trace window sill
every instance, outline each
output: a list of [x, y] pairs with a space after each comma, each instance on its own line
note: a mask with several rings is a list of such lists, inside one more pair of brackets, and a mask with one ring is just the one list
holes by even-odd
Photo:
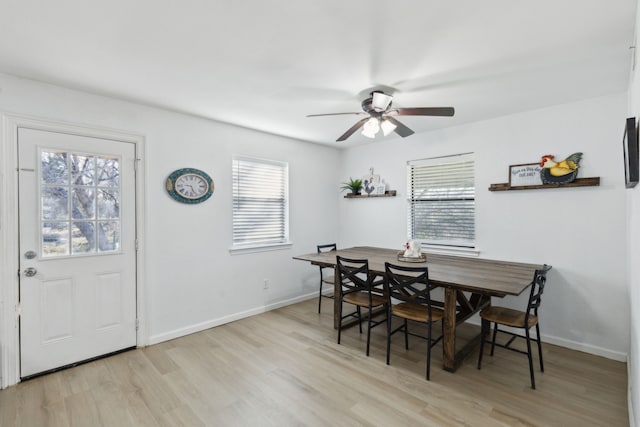
[[243, 254], [263, 252], [281, 250], [290, 249], [293, 243], [289, 241], [286, 242], [273, 244], [255, 245], [237, 245], [229, 247], [229, 253], [232, 255], [239, 255]]
[[477, 257], [480, 255], [480, 251], [475, 248], [456, 247], [452, 247], [435, 245], [431, 245], [423, 243], [421, 246], [423, 252], [438, 254], [447, 255], [465, 256], [470, 257]]

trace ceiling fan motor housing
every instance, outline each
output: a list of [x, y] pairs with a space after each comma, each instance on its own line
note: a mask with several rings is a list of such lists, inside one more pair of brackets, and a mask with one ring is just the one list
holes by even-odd
[[390, 101], [384, 111], [380, 111], [373, 107], [373, 98], [375, 93], [385, 94], [381, 91], [374, 91], [370, 93], [371, 96], [362, 101], [361, 106], [364, 111], [369, 114], [374, 115], [380, 115], [391, 107], [392, 102]]

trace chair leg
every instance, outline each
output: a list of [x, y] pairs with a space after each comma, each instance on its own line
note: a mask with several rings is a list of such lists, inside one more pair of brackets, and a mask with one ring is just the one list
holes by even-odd
[[481, 366], [483, 355], [485, 341], [487, 338], [489, 331], [490, 326], [490, 322], [482, 318], [481, 323], [481, 338], [480, 349], [479, 353], [477, 369], [481, 369]]
[[370, 343], [371, 327], [372, 308], [370, 305], [368, 308], [368, 316], [367, 335], [366, 352], [366, 356], [369, 356], [370, 347]]
[[539, 324], [536, 324], [536, 330], [537, 342], [539, 357], [540, 368], [541, 372], [544, 372], [543, 357], [542, 353], [541, 344], [540, 331]]
[[356, 306], [357, 313], [358, 317], [359, 327], [359, 333], [362, 334], [362, 323], [361, 312], [361, 308], [360, 306]]
[[321, 311], [322, 291], [323, 284], [322, 280], [322, 278], [320, 281], [319, 293], [318, 306], [318, 312], [320, 315]]
[[430, 322], [428, 323], [427, 340], [427, 352], [426, 373], [426, 379], [430, 381], [430, 364], [431, 350], [432, 342], [431, 344], [432, 332], [432, 323]]
[[494, 354], [496, 338], [498, 330], [498, 324], [496, 323], [494, 323], [494, 330], [493, 334], [491, 350], [490, 355], [493, 356]]
[[391, 307], [390, 304], [387, 308], [387, 345], [386, 364], [389, 365], [390, 363], [390, 347], [392, 320]]
[[343, 309], [343, 302], [341, 297], [339, 297], [339, 312], [338, 321], [339, 319], [338, 326], [338, 339], [337, 343], [340, 344], [341, 340], [342, 321]]
[[407, 350], [409, 349], [408, 338], [408, 323], [407, 319], [404, 319], [404, 327], [405, 345], [405, 349]]
[[527, 343], [527, 347], [529, 366], [531, 381], [531, 385], [532, 389], [535, 389], [535, 382], [534, 377], [533, 362], [532, 357], [531, 344], [530, 333], [528, 328], [525, 328], [526, 339]]

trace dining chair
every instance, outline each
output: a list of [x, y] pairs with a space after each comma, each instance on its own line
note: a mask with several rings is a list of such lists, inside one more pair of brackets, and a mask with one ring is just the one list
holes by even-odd
[[[509, 308], [493, 306], [488, 307], [479, 312], [482, 320], [481, 343], [477, 368], [481, 369], [482, 360], [485, 341], [492, 344], [490, 355], [493, 356], [496, 345], [528, 356], [531, 384], [531, 388], [536, 389], [535, 384], [531, 344], [530, 329], [535, 326], [539, 360], [541, 372], [544, 372], [543, 358], [541, 344], [538, 310], [541, 304], [541, 299], [546, 282], [546, 274], [552, 268], [545, 264], [542, 269], [536, 270], [531, 284], [531, 290], [525, 312]], [[516, 338], [522, 338], [526, 340], [527, 352], [510, 346]], [[512, 336], [505, 344], [496, 343], [496, 337], [498, 332]], [[512, 328], [524, 329], [525, 336], [506, 330], [499, 330], [497, 325], [501, 325]], [[494, 325], [493, 336], [491, 341], [486, 340], [492, 321]]]
[[[382, 289], [376, 287], [373, 278], [374, 276], [370, 273], [367, 259], [351, 259], [337, 256], [336, 260], [339, 276], [339, 309], [338, 338], [337, 343], [341, 344], [341, 337], [343, 320], [350, 317], [357, 317], [359, 325], [359, 330], [362, 334], [362, 317], [361, 308], [367, 308], [368, 312], [367, 327], [367, 332], [366, 355], [369, 357], [371, 329], [376, 326], [385, 323], [387, 319], [373, 321], [373, 308], [387, 305], [387, 299], [382, 294]], [[343, 302], [356, 306], [356, 311], [343, 316]]]
[[[319, 286], [318, 309], [318, 313], [321, 313], [321, 308], [322, 298], [334, 299], [334, 295], [323, 295], [322, 290], [324, 282], [333, 286], [335, 284], [334, 280], [335, 280], [333, 273], [333, 268], [326, 267], [320, 266], [320, 281]], [[317, 245], [317, 253], [336, 251], [337, 247], [336, 243], [330, 243], [332, 244]]]
[[[388, 310], [387, 321], [387, 355], [386, 364], [390, 365], [390, 355], [391, 337], [395, 332], [403, 331], [405, 339], [405, 349], [409, 349], [408, 336], [412, 335], [427, 340], [426, 380], [430, 380], [430, 367], [431, 349], [442, 339], [443, 334], [433, 340], [432, 333], [432, 323], [442, 320], [444, 313], [441, 309], [433, 307], [430, 293], [433, 286], [429, 282], [427, 267], [412, 267], [395, 265], [385, 262], [385, 293], [388, 299], [387, 306]], [[426, 325], [426, 335], [409, 332], [409, 321], [415, 322]], [[404, 321], [400, 326], [392, 330], [392, 317], [398, 317]], [[393, 304], [394, 299], [397, 303]]]

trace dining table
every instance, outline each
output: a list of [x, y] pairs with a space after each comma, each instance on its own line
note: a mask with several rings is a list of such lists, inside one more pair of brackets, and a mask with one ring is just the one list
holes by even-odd
[[295, 256], [292, 259], [306, 261], [318, 266], [334, 268], [334, 328], [338, 328], [339, 316], [339, 277], [336, 265], [336, 256], [354, 259], [368, 259], [370, 274], [385, 276], [385, 263], [417, 267], [428, 267], [429, 285], [440, 287], [445, 291], [443, 301], [434, 301], [433, 304], [441, 307], [444, 313], [443, 322], [443, 369], [453, 372], [459, 367], [465, 357], [476, 348], [483, 336], [481, 332], [456, 351], [456, 327], [484, 308], [490, 306], [492, 297], [516, 296], [521, 294], [531, 285], [536, 271], [543, 268], [543, 264], [534, 264], [492, 259], [424, 252], [427, 261], [414, 262], [418, 260], [401, 261], [402, 252], [395, 249], [361, 246], [320, 253], [312, 253]]

